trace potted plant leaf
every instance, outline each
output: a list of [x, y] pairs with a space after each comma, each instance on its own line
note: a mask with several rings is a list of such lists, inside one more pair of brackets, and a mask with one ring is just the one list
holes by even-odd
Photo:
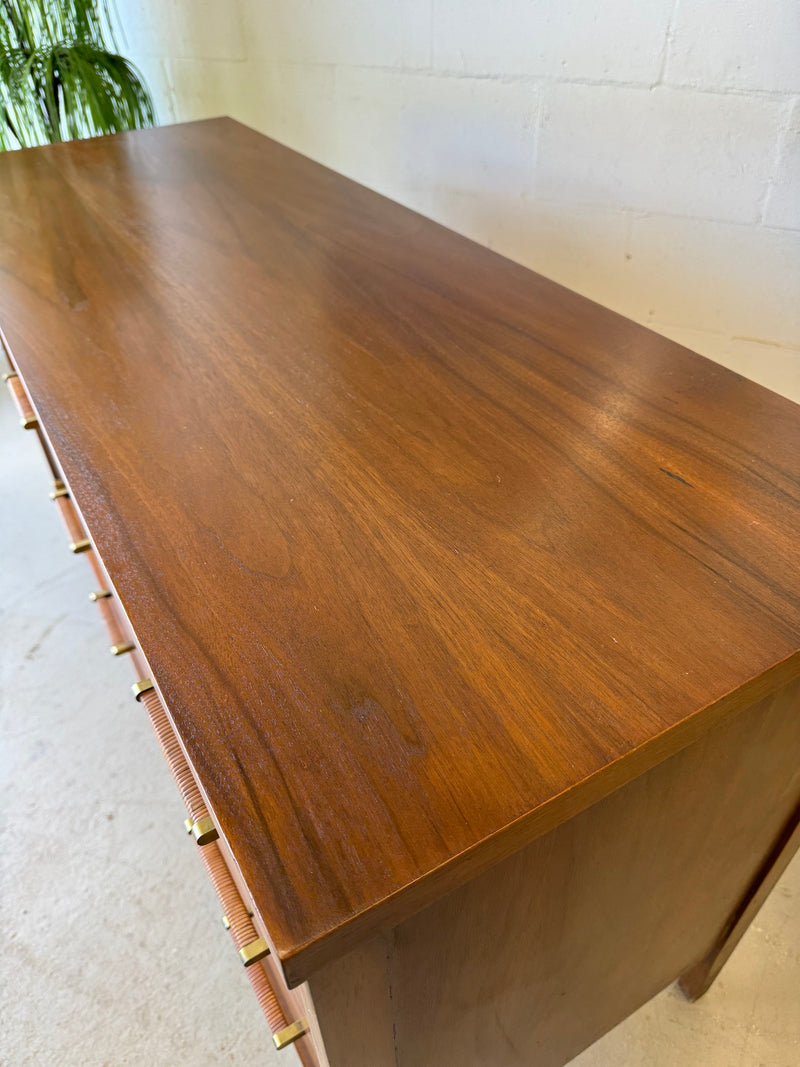
[[0, 0], [0, 150], [100, 135], [154, 124], [154, 106], [140, 73], [117, 51], [107, 0]]

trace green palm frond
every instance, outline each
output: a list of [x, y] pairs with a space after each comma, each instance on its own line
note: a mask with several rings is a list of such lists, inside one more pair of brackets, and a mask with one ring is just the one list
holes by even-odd
[[130, 62], [117, 53], [106, 0], [0, 0], [0, 150], [111, 133], [155, 123], [154, 107], [141, 75]]

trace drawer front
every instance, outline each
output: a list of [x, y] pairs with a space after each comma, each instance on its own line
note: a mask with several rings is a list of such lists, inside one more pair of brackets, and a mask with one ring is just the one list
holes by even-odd
[[89, 594], [92, 601], [96, 604], [108, 631], [111, 654], [117, 656], [137, 651], [131, 628], [111, 588], [110, 583], [71, 497], [69, 490], [62, 481], [56, 481], [50, 494], [67, 532], [70, 551], [74, 554], [85, 554], [93, 575], [97, 588]]
[[3, 375], [19, 416], [22, 427], [27, 430], [34, 430], [39, 428], [38, 420], [26, 391], [16, 371], [9, 371]]
[[[9, 369], [3, 376], [18, 413], [23, 429], [35, 431], [48, 464], [55, 480], [61, 477], [59, 469], [52, 452], [43, 432], [29, 396], [18, 373], [11, 364], [6, 352], [6, 357]], [[6, 346], [0, 345], [4, 352]]]
[[268, 942], [255, 928], [253, 917], [232, 877], [218, 839], [218, 833], [163, 705], [150, 679], [142, 679], [132, 686], [135, 698], [143, 705], [173, 777], [184, 801], [188, 815], [184, 825], [199, 847], [199, 855], [219, 900], [224, 924], [229, 931], [241, 963], [245, 968], [252, 987], [269, 1026], [275, 1047], [281, 1050], [309, 1033], [306, 1019], [293, 1019], [290, 1009], [293, 996], [276, 978], [274, 967], [271, 976], [264, 964], [271, 951]]
[[76, 554], [90, 551], [92, 546], [86, 531], [70, 497], [69, 491], [62, 481], [56, 481], [50, 495], [54, 503], [68, 535], [70, 551]]

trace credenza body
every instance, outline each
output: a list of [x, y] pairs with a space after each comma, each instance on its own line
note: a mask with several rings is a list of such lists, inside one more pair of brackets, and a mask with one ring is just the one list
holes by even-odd
[[800, 414], [796, 406], [229, 121], [217, 120], [26, 152], [0, 160], [2, 274], [0, 314], [9, 383], [23, 426], [41, 441], [70, 550], [87, 559], [112, 653], [131, 662], [135, 696], [154, 728], [187, 807], [187, 829], [216, 888], [235, 944], [279, 1048], [293, 1045], [306, 1067], [559, 1067], [675, 979], [692, 998], [706, 990], [799, 844], [800, 792]]

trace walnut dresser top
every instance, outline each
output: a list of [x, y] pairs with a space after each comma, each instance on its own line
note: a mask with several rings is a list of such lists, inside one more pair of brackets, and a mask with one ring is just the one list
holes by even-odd
[[715, 723], [800, 673], [800, 407], [227, 119], [220, 119], [0, 156], [0, 322], [6, 342], [216, 819], [293, 984], [373, 932], [403, 919], [689, 744]]

